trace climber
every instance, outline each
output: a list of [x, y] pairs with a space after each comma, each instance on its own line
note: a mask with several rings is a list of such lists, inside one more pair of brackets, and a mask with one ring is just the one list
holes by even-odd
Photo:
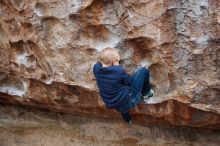
[[113, 108], [120, 112], [123, 118], [128, 124], [130, 126], [132, 122], [132, 119], [129, 113], [129, 110], [133, 108], [142, 101], [146, 101], [148, 98], [153, 96], [154, 95], [154, 91], [150, 88], [149, 76], [149, 72], [147, 68], [146, 67], [142, 67], [137, 70], [132, 76], [128, 75], [123, 69], [123, 68], [120, 64], [120, 57], [119, 53], [116, 49], [110, 48], [104, 48], [99, 54], [99, 60], [93, 67], [93, 72], [96, 78], [98, 89], [99, 87], [99, 92], [101, 97], [105, 104], [107, 108]]

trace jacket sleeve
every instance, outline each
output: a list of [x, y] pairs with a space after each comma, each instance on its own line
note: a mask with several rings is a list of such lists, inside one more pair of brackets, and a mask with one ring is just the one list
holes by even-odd
[[132, 83], [134, 78], [134, 75], [131, 76], [128, 74], [123, 70], [122, 75], [122, 84], [124, 85], [128, 85], [129, 87]]
[[93, 66], [93, 73], [96, 74], [99, 67], [101, 67], [101, 63], [100, 62], [96, 62]]

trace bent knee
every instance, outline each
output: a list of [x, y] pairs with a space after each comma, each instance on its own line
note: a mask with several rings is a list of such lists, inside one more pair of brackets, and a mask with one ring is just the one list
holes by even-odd
[[142, 67], [137, 70], [143, 73], [148, 74], [149, 74], [149, 70], [147, 68], [143, 67]]

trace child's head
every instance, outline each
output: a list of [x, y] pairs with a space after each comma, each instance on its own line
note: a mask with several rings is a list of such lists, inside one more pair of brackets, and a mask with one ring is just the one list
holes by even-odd
[[108, 48], [103, 49], [99, 54], [99, 59], [103, 66], [119, 65], [120, 57], [119, 53], [116, 49], [108, 47]]

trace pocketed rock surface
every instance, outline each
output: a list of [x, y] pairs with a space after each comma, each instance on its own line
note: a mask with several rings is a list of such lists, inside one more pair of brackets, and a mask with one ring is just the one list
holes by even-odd
[[220, 129], [220, 5], [219, 0], [168, 0], [85, 0], [64, 0], [0, 0], [0, 102], [8, 103], [50, 110], [63, 113], [69, 113], [73, 115], [113, 119], [119, 119], [120, 115], [114, 110], [106, 109], [101, 100], [92, 71], [92, 66], [96, 61], [98, 52], [107, 46], [117, 48], [120, 52], [125, 70], [130, 74], [136, 70], [137, 66], [144, 65], [150, 69], [152, 87], [155, 92], [155, 97], [149, 99], [147, 105], [142, 104], [131, 111], [135, 122], [142, 125], [166, 125], [209, 128], [214, 129]]

